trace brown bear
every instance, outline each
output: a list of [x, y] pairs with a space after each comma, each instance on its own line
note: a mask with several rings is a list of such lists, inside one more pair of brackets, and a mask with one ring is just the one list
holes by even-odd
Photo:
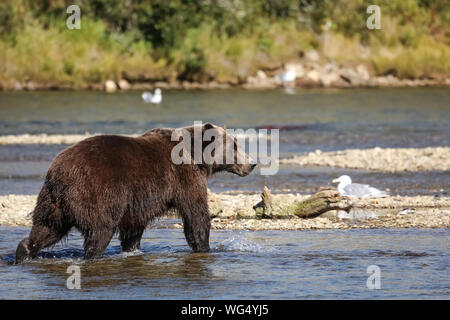
[[[115, 233], [118, 232], [123, 251], [132, 251], [140, 248], [140, 243], [143, 232], [153, 219], [164, 214], [171, 209], [178, 210], [184, 225], [184, 232], [187, 242], [193, 251], [205, 252], [209, 250], [210, 218], [207, 199], [207, 178], [216, 172], [227, 171], [242, 176], [248, 175], [255, 166], [245, 152], [238, 147], [236, 138], [226, 132], [224, 128], [207, 123], [203, 125], [180, 128], [190, 134], [193, 143], [194, 132], [211, 130], [217, 134], [211, 141], [221, 141], [225, 149], [231, 141], [234, 158], [230, 161], [218, 161], [212, 162], [194, 161], [194, 149], [186, 156], [193, 159], [191, 163], [174, 164], [172, 151], [184, 138], [173, 141], [172, 135], [176, 129], [158, 128], [136, 137], [113, 135], [100, 135], [86, 139], [66, 149], [56, 156], [49, 169], [32, 215], [33, 225], [28, 238], [21, 241], [16, 251], [16, 262], [19, 263], [28, 258], [34, 258], [40, 250], [55, 244], [66, 235], [73, 226], [84, 236], [85, 259], [89, 259], [101, 257]], [[201, 140], [200, 145], [203, 151], [207, 146], [207, 141]]]

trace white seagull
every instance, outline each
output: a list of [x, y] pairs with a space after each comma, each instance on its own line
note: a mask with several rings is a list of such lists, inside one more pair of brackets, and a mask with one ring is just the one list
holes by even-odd
[[294, 67], [290, 67], [288, 68], [287, 68], [286, 72], [284, 72], [278, 75], [278, 76], [281, 81], [285, 86], [290, 83], [294, 82], [296, 79], [296, 72]]
[[154, 93], [149, 92], [145, 92], [141, 95], [143, 100], [147, 103], [160, 104], [162, 100], [162, 93], [160, 88], [156, 88]]
[[337, 179], [332, 180], [333, 183], [338, 183], [338, 192], [343, 196], [359, 197], [363, 198], [370, 197], [384, 197], [389, 196], [387, 192], [379, 190], [368, 185], [363, 184], [353, 183], [350, 177], [345, 174]]

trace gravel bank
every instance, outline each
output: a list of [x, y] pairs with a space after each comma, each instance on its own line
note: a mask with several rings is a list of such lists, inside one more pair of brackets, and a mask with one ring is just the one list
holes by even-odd
[[[212, 218], [212, 228], [214, 229], [281, 230], [326, 229], [371, 228], [446, 228], [450, 227], [450, 197], [419, 196], [411, 197], [391, 197], [376, 199], [363, 199], [355, 200], [353, 206], [354, 208], [346, 218], [335, 211], [330, 211], [314, 219], [289, 218], [283, 219], [257, 219], [253, 206], [261, 201], [261, 196], [257, 194], [211, 194], [209, 199]], [[19, 226], [31, 226], [31, 220], [29, 214], [33, 209], [37, 196], [13, 195], [7, 196], [0, 196], [0, 225]], [[273, 195], [276, 201], [288, 205], [305, 199], [309, 196], [296, 194]], [[173, 228], [182, 228], [180, 224], [175, 224]]]
[[445, 171], [450, 170], [450, 147], [405, 148], [377, 148], [370, 149], [353, 149], [331, 152], [322, 152], [318, 150], [305, 155], [296, 156], [288, 159], [281, 159], [279, 163], [286, 164], [295, 164], [305, 166], [323, 166], [344, 168], [394, 172], [407, 171], [423, 171], [432, 170]]
[[[62, 134], [47, 134], [32, 134], [12, 135], [8, 135], [0, 136], [0, 145], [19, 144], [65, 144], [70, 145], [78, 142], [84, 139], [100, 134], [101, 133], [91, 134], [87, 133], [83, 134], [70, 134], [66, 135]], [[136, 134], [131, 136], [137, 136]]]
[[[88, 133], [80, 134], [48, 134], [45, 133], [41, 134], [32, 134], [10, 135], [6, 135], [0, 136], [0, 145], [27, 144], [40, 144], [49, 145], [54, 144], [71, 145], [81, 141], [81, 140], [103, 134], [101, 133], [96, 133], [92, 134]], [[141, 134], [131, 134], [129, 135], [124, 135], [122, 136], [136, 137]], [[254, 139], [257, 137], [255, 136], [248, 136], [249, 138]], [[267, 137], [261, 134], [261, 136]], [[238, 137], [240, 136], [238, 133]]]

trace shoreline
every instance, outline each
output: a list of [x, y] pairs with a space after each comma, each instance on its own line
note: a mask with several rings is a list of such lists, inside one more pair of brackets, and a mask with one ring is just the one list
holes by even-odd
[[[0, 91], [54, 91], [59, 90], [82, 91], [104, 91], [109, 92], [153, 90], [159, 88], [166, 90], [209, 90], [228, 89], [265, 90], [285, 88], [284, 90], [322, 88], [388, 88], [411, 87], [435, 87], [450, 86], [450, 75], [443, 75], [432, 77], [400, 78], [391, 73], [377, 74], [371, 73], [365, 64], [361, 63], [348, 66], [332, 63], [322, 63], [317, 57], [313, 59], [305, 59], [301, 62], [294, 62], [286, 63], [284, 67], [280, 65], [275, 68], [259, 69], [253, 74], [242, 78], [238, 77], [223, 81], [212, 79], [205, 81], [197, 81], [165, 78], [159, 79], [107, 78], [95, 83], [85, 83], [79, 84], [55, 82], [37, 82], [32, 79], [24, 81], [11, 80], [0, 84]], [[295, 75], [294, 80], [287, 82], [281, 80], [282, 74], [291, 69]]]
[[[349, 214], [335, 210], [329, 211], [315, 218], [306, 219], [293, 216], [288, 210], [292, 205], [309, 197], [308, 195], [292, 194], [277, 194], [273, 195], [278, 207], [274, 210], [276, 214], [271, 218], [259, 218], [253, 207], [261, 201], [261, 194], [245, 194], [209, 193], [209, 201], [211, 217], [212, 229], [241, 230], [298, 230], [321, 229], [416, 228], [450, 228], [450, 197], [419, 196], [411, 197], [405, 197], [397, 196], [373, 199], [352, 199], [353, 208]], [[0, 197], [0, 226], [31, 226], [32, 222], [29, 214], [33, 209], [38, 195], [9, 195]], [[176, 213], [169, 213], [159, 219], [172, 218], [177, 218]], [[170, 225], [165, 228], [182, 228], [181, 222]]]
[[[54, 84], [34, 83], [25, 83], [14, 86], [10, 86], [6, 85], [0, 86], [0, 92], [34, 92], [69, 91], [92, 91], [121, 92], [151, 90], [158, 88], [166, 90], [183, 90], [187, 91], [194, 90], [230, 90], [234, 89], [249, 90], [267, 90], [284, 89], [283, 85], [279, 84], [261, 84], [247, 83], [237, 84], [212, 82], [204, 83], [183, 81], [175, 83], [161, 82], [143, 82], [131, 83], [125, 88], [107, 89], [105, 84], [89, 84], [80, 86], [72, 85]], [[301, 81], [300, 83], [290, 87], [287, 89], [301, 89], [305, 90], [312, 89], [350, 89], [363, 88], [370, 89], [391, 88], [444, 87], [450, 86], [450, 78], [445, 80], [421, 79], [405, 79], [385, 77], [377, 77], [369, 83], [361, 84], [342, 83], [336, 84], [325, 84], [319, 81]]]

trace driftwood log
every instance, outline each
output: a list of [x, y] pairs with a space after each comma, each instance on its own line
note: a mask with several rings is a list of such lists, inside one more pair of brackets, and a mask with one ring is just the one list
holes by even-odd
[[286, 205], [286, 204], [276, 200], [272, 195], [267, 187], [264, 187], [262, 195], [261, 194], [262, 200], [252, 208], [256, 211], [256, 217], [261, 218], [289, 218], [295, 216], [302, 218], [314, 218], [330, 210], [343, 210], [348, 212], [352, 207], [352, 203], [349, 198], [341, 196], [336, 189], [328, 188], [321, 188], [319, 191], [308, 198], [302, 201]]

